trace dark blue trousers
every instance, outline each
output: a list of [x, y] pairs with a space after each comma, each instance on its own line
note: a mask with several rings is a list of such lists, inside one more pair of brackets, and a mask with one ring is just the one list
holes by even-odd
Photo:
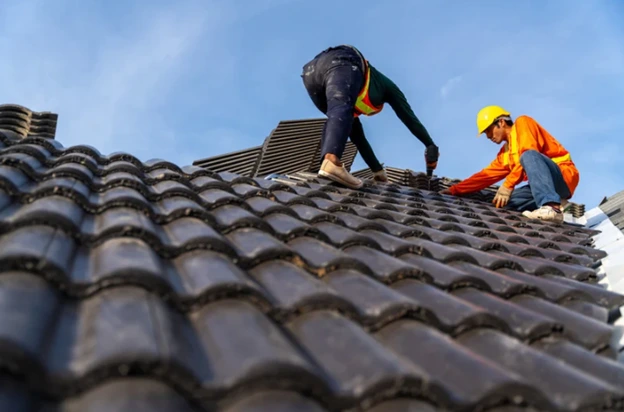
[[321, 160], [327, 154], [333, 154], [341, 159], [348, 137], [352, 141], [367, 164], [374, 172], [383, 169], [364, 135], [360, 120], [353, 117], [353, 111], [356, 100], [364, 82], [363, 63], [357, 52], [348, 47], [339, 46], [327, 49], [319, 54], [312, 60], [304, 65], [302, 76], [304, 85], [312, 101], [321, 112], [327, 115], [327, 121], [323, 132], [321, 152]]

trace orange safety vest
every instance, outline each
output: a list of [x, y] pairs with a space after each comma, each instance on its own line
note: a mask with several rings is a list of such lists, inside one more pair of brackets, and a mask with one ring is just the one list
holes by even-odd
[[382, 111], [384, 105], [383, 103], [379, 106], [374, 106], [371, 102], [368, 94], [369, 90], [370, 82], [370, 69], [368, 61], [364, 58], [362, 54], [358, 49], [353, 46], [347, 45], [356, 51], [361, 58], [364, 63], [365, 68], [365, 80], [364, 84], [357, 97], [354, 108], [354, 117], [358, 117], [362, 114], [367, 116], [371, 116], [377, 114]]

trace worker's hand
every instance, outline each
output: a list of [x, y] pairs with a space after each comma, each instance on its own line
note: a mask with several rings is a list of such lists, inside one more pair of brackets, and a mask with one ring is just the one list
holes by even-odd
[[501, 185], [498, 190], [492, 202], [495, 206], [497, 208], [501, 208], [507, 205], [508, 202], [513, 191], [513, 189], [511, 189], [507, 188], [502, 185]]
[[425, 154], [425, 160], [427, 168], [434, 170], [437, 166], [437, 164], [439, 157], [439, 148], [434, 144], [431, 145], [426, 147]]
[[449, 190], [451, 189], [444, 189], [438, 192], [439, 194], [448, 195], [452, 195], [451, 191]]

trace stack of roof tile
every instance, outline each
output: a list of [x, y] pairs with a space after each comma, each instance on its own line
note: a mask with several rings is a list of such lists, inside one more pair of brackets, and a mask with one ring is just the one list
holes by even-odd
[[0, 129], [13, 133], [17, 137], [38, 136], [50, 138], [54, 138], [56, 131], [58, 115], [50, 112], [35, 112], [23, 106], [12, 104], [0, 105]]
[[[315, 119], [291, 120], [281, 121], [265, 140], [263, 145], [248, 149], [202, 159], [194, 161], [192, 165], [218, 172], [232, 172], [251, 177], [266, 176], [270, 174], [286, 174], [298, 172], [317, 172], [321, 165], [321, 138], [326, 118]], [[349, 171], [357, 153], [357, 149], [352, 142], [347, 142], [342, 160]]]
[[[431, 179], [427, 177], [426, 173], [420, 172], [416, 172], [410, 169], [404, 169], [392, 167], [385, 167], [388, 177], [389, 182], [396, 184], [424, 190], [429, 190], [437, 192], [447, 188], [461, 180], [457, 179], [451, 179], [444, 177], [441, 178], [434, 175]], [[463, 196], [465, 199], [477, 200], [485, 202], [491, 202], [497, 190], [498, 186], [492, 186], [478, 192]], [[368, 179], [372, 179], [373, 174], [370, 168], [366, 168], [353, 172], [353, 175], [359, 178]]]
[[227, 171], [245, 176], [255, 177], [255, 168], [258, 158], [261, 154], [262, 150], [262, 146], [257, 146], [251, 148], [203, 159], [198, 160], [193, 163], [193, 165], [216, 171]]
[[64, 411], [103, 410], [339, 411], [530, 410], [566, 411], [624, 409], [624, 367], [615, 361], [619, 347], [608, 313], [624, 304], [624, 297], [597, 286], [596, 269], [605, 253], [592, 247], [593, 231], [580, 227], [529, 221], [512, 212], [494, 209], [487, 203], [392, 184], [367, 186], [356, 192], [308, 175], [294, 176], [290, 184], [155, 160], [142, 163], [129, 153], [104, 156], [90, 146], [63, 147], [58, 141], [36, 137], [15, 140], [0, 132], [0, 411], [32, 411], [56, 405]]
[[586, 214], [585, 213], [585, 206], [584, 204], [580, 204], [573, 202], [569, 202], [567, 206], [566, 207], [566, 212], [577, 218], [581, 217]]
[[[425, 173], [419, 172], [415, 172], [409, 169], [404, 169], [392, 167], [384, 167], [390, 183], [421, 189], [436, 191], [440, 190], [439, 178], [435, 177], [429, 179]], [[366, 168], [353, 172], [353, 175], [362, 179], [372, 179], [373, 173], [370, 168]]]

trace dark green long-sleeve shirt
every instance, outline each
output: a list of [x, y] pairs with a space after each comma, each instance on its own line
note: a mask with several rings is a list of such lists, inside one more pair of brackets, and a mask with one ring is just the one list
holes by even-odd
[[[372, 104], [378, 106], [384, 103], [391, 106], [397, 116], [405, 125], [415, 137], [417, 137], [426, 147], [434, 144], [434, 143], [427, 130], [414, 113], [405, 96], [396, 84], [369, 63], [371, 74], [371, 79], [369, 87], [369, 97]], [[350, 135], [351, 141], [357, 145], [361, 156], [368, 166], [375, 172], [382, 169], [382, 167], [366, 138], [359, 117], [354, 119]]]
[[369, 63], [371, 78], [369, 89], [369, 97], [373, 105], [378, 106], [384, 103], [391, 106], [397, 116], [405, 125], [415, 137], [416, 137], [426, 146], [432, 145], [433, 141], [427, 130], [414, 113], [405, 96], [397, 85], [391, 80]]

